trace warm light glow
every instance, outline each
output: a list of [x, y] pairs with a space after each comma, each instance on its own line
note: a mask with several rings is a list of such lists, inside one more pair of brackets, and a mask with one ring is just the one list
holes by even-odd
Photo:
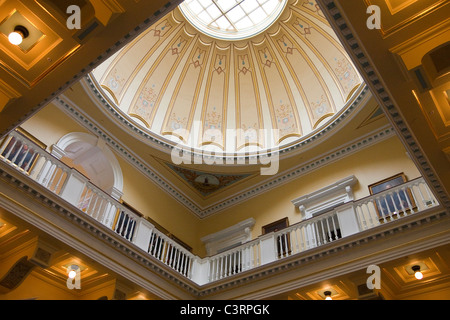
[[324, 294], [326, 298], [324, 299], [327, 300], [332, 300], [331, 296], [331, 292], [329, 291], [325, 291]]
[[419, 280], [420, 280], [424, 277], [423, 276], [422, 272], [418, 271], [416, 272], [415, 273], [415, 278]]
[[421, 271], [420, 270], [420, 266], [416, 265], [412, 267], [412, 270], [415, 272], [414, 275], [416, 279], [421, 280], [423, 277], [423, 275]]
[[72, 279], [75, 278], [76, 274], [76, 272], [72, 270], [71, 270], [68, 275], [68, 277]]
[[23, 40], [23, 36], [20, 32], [16, 32], [16, 31], [9, 34], [8, 38], [11, 44], [16, 45], [20, 45], [22, 42]]

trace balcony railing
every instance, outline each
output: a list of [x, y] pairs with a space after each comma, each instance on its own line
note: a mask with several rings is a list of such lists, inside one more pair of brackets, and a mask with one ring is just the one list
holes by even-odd
[[195, 255], [155, 228], [149, 221], [130, 210], [93, 184], [75, 169], [69, 167], [23, 135], [14, 131], [0, 143], [0, 160], [4, 161], [102, 224], [171, 268], [200, 285], [226, 278], [311, 249], [363, 231], [439, 205], [423, 178], [419, 178], [374, 195], [342, 205], [327, 212], [303, 221], [281, 230], [267, 234], [229, 250], [210, 257], [201, 258]]

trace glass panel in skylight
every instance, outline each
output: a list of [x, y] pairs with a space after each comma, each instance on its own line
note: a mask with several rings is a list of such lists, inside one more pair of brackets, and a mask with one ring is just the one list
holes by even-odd
[[210, 24], [213, 20], [209, 14], [205, 11], [203, 11], [199, 14], [198, 15], [199, 19], [205, 23], [206, 25]]
[[274, 11], [279, 3], [279, 0], [268, 0], [270, 1], [266, 1], [262, 6], [266, 13], [270, 13], [269, 14]]
[[253, 23], [247, 16], [245, 17], [236, 23], [236, 25], [235, 25], [237, 29], [245, 30], [246, 29], [253, 26]]
[[199, 14], [202, 10], [203, 12], [203, 7], [199, 4], [197, 0], [193, 1], [191, 1], [190, 5], [189, 3], [189, 8], [193, 14]]
[[[181, 10], [194, 25], [207, 34], [230, 39], [246, 37], [253, 35], [268, 27], [279, 14], [287, 2], [287, 0], [185, 0], [180, 6]], [[187, 8], [186, 12], [183, 8]]]
[[234, 6], [236, 5], [237, 1], [235, 0], [215, 0], [216, 3], [224, 13], [230, 9]]
[[249, 13], [251, 12], [260, 5], [258, 3], [256, 0], [245, 0], [239, 5], [246, 11], [244, 12]]
[[238, 6], [237, 6], [227, 13], [228, 18], [233, 22], [237, 22], [239, 20], [243, 17], [245, 16], [245, 12]]
[[221, 17], [220, 18], [216, 20], [217, 25], [218, 23], [219, 28], [225, 30], [230, 27], [230, 24], [228, 20], [223, 16]]
[[267, 15], [261, 7], [258, 7], [258, 8], [249, 14], [250, 19], [256, 24], [257, 24], [264, 20], [267, 16]]
[[209, 6], [213, 4], [211, 0], [195, 0], [197, 1], [204, 7], [202, 8], [207, 8]]
[[222, 14], [220, 10], [215, 5], [211, 5], [205, 10], [208, 12], [212, 19], [216, 19]]

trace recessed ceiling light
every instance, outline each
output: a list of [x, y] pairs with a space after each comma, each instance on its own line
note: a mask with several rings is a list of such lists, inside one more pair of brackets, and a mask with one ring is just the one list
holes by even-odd
[[8, 38], [11, 44], [15, 45], [19, 45], [22, 43], [23, 39], [27, 38], [29, 34], [28, 30], [24, 27], [19, 25], [14, 28], [14, 31], [9, 34]]

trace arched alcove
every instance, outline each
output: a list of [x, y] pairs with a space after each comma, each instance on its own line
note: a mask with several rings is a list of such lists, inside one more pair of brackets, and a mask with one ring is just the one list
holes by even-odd
[[73, 132], [62, 137], [52, 148], [52, 155], [79, 171], [88, 178], [95, 185], [109, 194], [117, 200], [121, 198], [123, 189], [123, 175], [119, 163], [111, 150], [106, 145], [104, 141], [95, 136], [85, 133], [77, 132]]

